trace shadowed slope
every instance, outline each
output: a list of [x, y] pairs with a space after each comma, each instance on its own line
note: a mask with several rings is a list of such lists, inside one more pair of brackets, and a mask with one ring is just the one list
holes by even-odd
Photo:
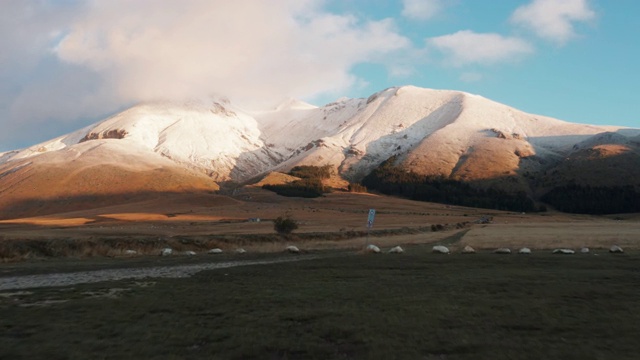
[[27, 159], [3, 164], [0, 168], [0, 216], [6, 218], [91, 208], [101, 206], [108, 203], [115, 204], [142, 197], [144, 193], [217, 191], [219, 186], [205, 175], [178, 166], [173, 162], [158, 155], [150, 156], [131, 143], [120, 140], [96, 140], [80, 144], [70, 149], [47, 153]]

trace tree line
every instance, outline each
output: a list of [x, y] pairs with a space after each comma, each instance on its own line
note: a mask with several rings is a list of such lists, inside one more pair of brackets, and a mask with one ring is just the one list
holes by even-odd
[[285, 184], [269, 185], [263, 185], [263, 189], [272, 191], [282, 196], [311, 198], [318, 197], [328, 191], [322, 183], [322, 179], [329, 179], [333, 171], [331, 165], [326, 165], [321, 167], [315, 166], [308, 166], [296, 166], [291, 169], [288, 174], [302, 179]]
[[415, 200], [473, 207], [524, 212], [535, 211], [535, 205], [533, 200], [529, 198], [525, 192], [510, 193], [496, 188], [484, 189], [475, 188], [461, 181], [446, 178], [442, 176], [429, 176], [421, 175], [411, 171], [407, 171], [394, 165], [395, 156], [384, 162], [363, 179], [362, 184], [368, 188], [376, 190], [384, 194], [400, 196]]
[[[523, 212], [546, 211], [546, 206], [537, 207], [532, 199], [523, 191], [513, 193], [496, 188], [482, 189], [473, 187], [467, 183], [442, 176], [428, 176], [405, 170], [394, 165], [396, 157], [391, 157], [365, 177], [360, 184], [350, 184], [349, 191], [367, 191], [367, 189], [378, 191], [384, 194], [399, 196], [414, 200], [472, 207]], [[562, 212], [588, 214], [606, 214], [640, 212], [640, 194], [634, 186], [620, 186], [606, 187], [571, 185], [557, 187], [546, 193], [540, 200]], [[313, 198], [330, 191], [322, 184], [322, 180], [330, 177], [333, 171], [330, 165], [320, 166], [295, 166], [288, 174], [302, 179], [287, 184], [275, 185], [264, 185], [263, 188], [285, 196]]]
[[597, 186], [583, 186], [575, 184], [571, 184], [565, 186], [557, 187], [550, 191], [540, 199], [556, 208], [557, 210], [570, 213], [593, 214], [597, 215], [606, 214], [625, 213], [640, 212], [640, 193], [632, 186], [615, 186], [611, 187]]

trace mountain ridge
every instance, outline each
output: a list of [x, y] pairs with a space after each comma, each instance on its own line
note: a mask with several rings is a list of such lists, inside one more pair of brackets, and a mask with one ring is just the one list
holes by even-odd
[[[28, 172], [37, 173], [52, 163], [73, 172], [79, 162], [93, 163], [99, 179], [100, 165], [109, 164], [121, 169], [164, 169], [186, 183], [194, 182], [192, 189], [217, 190], [217, 183], [242, 183], [273, 171], [285, 172], [296, 165], [331, 165], [339, 177], [351, 182], [358, 182], [384, 161], [395, 155], [397, 167], [423, 175], [441, 176], [482, 186], [496, 186], [535, 195], [545, 189], [574, 182], [586, 173], [587, 185], [613, 184], [608, 172], [615, 171], [624, 175], [614, 184], [640, 186], [640, 177], [635, 168], [640, 168], [640, 129], [571, 123], [540, 115], [529, 114], [480, 96], [454, 90], [437, 90], [405, 86], [385, 89], [366, 98], [343, 99], [318, 107], [293, 99], [287, 99], [271, 109], [259, 111], [248, 111], [223, 98], [183, 103], [163, 102], [140, 104], [72, 133], [24, 149], [0, 153], [0, 193], [5, 197], [21, 186], [29, 187], [28, 177], [10, 183], [9, 178]], [[91, 151], [91, 144], [106, 147], [104, 152]], [[609, 161], [620, 155], [624, 160]]]

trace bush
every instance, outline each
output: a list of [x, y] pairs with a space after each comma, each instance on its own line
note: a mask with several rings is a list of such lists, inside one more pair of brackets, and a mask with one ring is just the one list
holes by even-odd
[[367, 188], [364, 186], [360, 184], [356, 183], [350, 183], [348, 186], [348, 190], [349, 192], [360, 193], [365, 193], [367, 192]]
[[263, 189], [272, 191], [282, 196], [312, 198], [322, 196], [325, 191], [324, 187], [319, 180], [311, 179], [305, 179], [301, 180], [298, 180], [288, 184], [276, 185], [263, 185]]
[[287, 184], [273, 185], [263, 185], [263, 189], [272, 191], [282, 196], [312, 198], [322, 196], [327, 190], [322, 183], [322, 179], [329, 179], [333, 171], [331, 165], [326, 165], [321, 167], [315, 166], [296, 166], [289, 173], [289, 175], [295, 176], [302, 179]]
[[284, 216], [280, 216], [274, 220], [274, 230], [279, 234], [289, 234], [298, 228], [298, 223], [288, 215]]
[[330, 178], [332, 174], [332, 165], [325, 165], [321, 167], [315, 166], [305, 165], [293, 167], [289, 173], [290, 175], [305, 179], [317, 179], [317, 180]]

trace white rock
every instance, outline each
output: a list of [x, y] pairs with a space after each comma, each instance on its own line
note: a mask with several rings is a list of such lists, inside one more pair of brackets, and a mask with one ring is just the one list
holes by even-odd
[[584, 247], [580, 249], [580, 252], [584, 254], [586, 254], [590, 252], [590, 249], [588, 247]]
[[494, 253], [499, 254], [511, 254], [511, 250], [508, 248], [500, 248], [495, 250], [494, 249]]
[[219, 254], [223, 253], [223, 250], [219, 248], [213, 248], [215, 249], [210, 249], [208, 252], [208, 254]]
[[404, 251], [400, 246], [396, 246], [392, 248], [388, 251], [388, 253], [393, 254], [400, 254], [404, 252]]
[[136, 255], [137, 253], [137, 251], [133, 250], [125, 250], [124, 254], [127, 255]]
[[173, 251], [171, 248], [165, 248], [161, 250], [161, 256], [167, 256], [172, 255]]
[[461, 252], [463, 254], [472, 254], [476, 253], [475, 249], [472, 247], [468, 245], [464, 247]]
[[450, 253], [450, 251], [447, 247], [440, 245], [435, 245], [437, 246], [433, 246], [432, 251], [433, 253], [448, 254]]
[[246, 253], [246, 250], [242, 248], [239, 248], [234, 251], [239, 254], [243, 254]]
[[294, 254], [300, 253], [300, 251], [298, 247], [294, 246], [287, 246], [285, 250], [290, 253], [296, 253]]
[[193, 251], [185, 251], [184, 254], [188, 256], [194, 256], [197, 254]]
[[575, 252], [575, 251], [571, 249], [560, 248], [558, 249], [553, 250], [553, 254], [574, 254]]
[[366, 252], [371, 253], [380, 253], [380, 248], [375, 245], [371, 244], [369, 244], [365, 249]]
[[519, 249], [518, 253], [521, 254], [531, 254], [532, 252], [530, 248], [525, 247], [520, 249]]
[[622, 248], [621, 247], [617, 245], [613, 245], [609, 250], [610, 253], [622, 253], [624, 252]]

